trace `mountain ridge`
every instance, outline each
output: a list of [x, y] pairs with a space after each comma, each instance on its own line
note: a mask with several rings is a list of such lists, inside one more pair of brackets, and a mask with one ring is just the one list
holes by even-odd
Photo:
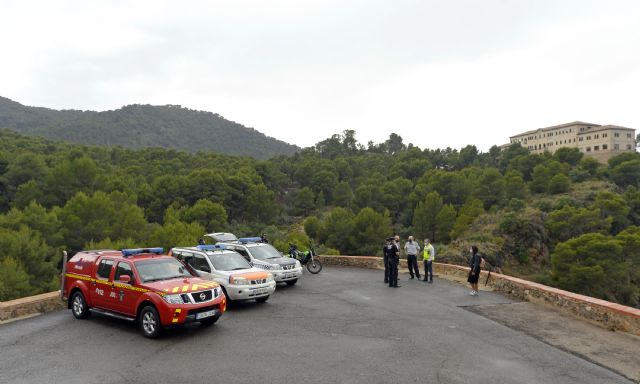
[[64, 109], [58, 110], [41, 107], [26, 106], [13, 100], [0, 96], [0, 126], [23, 134], [36, 135], [51, 139], [67, 141], [82, 144], [136, 148], [158, 147], [185, 150], [190, 152], [209, 151], [230, 155], [245, 156], [263, 159], [280, 155], [290, 155], [298, 151], [299, 147], [268, 136], [254, 129], [226, 119], [217, 113], [195, 110], [172, 104], [158, 106], [143, 104], [130, 104], [114, 110], [100, 111]]

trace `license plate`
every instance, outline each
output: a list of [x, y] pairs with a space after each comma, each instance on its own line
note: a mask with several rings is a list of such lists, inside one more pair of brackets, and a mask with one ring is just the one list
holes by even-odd
[[200, 319], [210, 317], [214, 315], [215, 314], [215, 310], [211, 310], [209, 311], [198, 313], [196, 315], [196, 319]]
[[291, 278], [295, 276], [295, 274], [286, 274], [285, 277], [285, 278], [289, 279], [287, 278]]
[[259, 295], [259, 294], [263, 294], [267, 292], [267, 289], [265, 288], [254, 289], [254, 294]]

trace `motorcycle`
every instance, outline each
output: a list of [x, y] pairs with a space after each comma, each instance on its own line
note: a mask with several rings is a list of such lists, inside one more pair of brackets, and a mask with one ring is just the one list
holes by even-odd
[[307, 270], [311, 273], [315, 274], [319, 273], [322, 269], [322, 265], [320, 261], [315, 252], [314, 248], [311, 245], [307, 252], [303, 252], [298, 249], [296, 244], [290, 244], [289, 252], [289, 256], [299, 261], [302, 265], [306, 265]]

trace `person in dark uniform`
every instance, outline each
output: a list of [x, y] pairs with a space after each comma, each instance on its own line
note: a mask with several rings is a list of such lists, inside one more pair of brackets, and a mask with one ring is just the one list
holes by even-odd
[[384, 256], [386, 260], [386, 268], [388, 279], [389, 287], [399, 287], [398, 282], [399, 250], [395, 243], [395, 237], [391, 237], [387, 239], [384, 251]]
[[389, 275], [388, 258], [388, 254], [387, 247], [389, 246], [390, 242], [389, 238], [388, 237], [385, 241], [385, 245], [383, 247], [383, 254], [384, 274], [384, 283], [388, 283], [389, 281]]

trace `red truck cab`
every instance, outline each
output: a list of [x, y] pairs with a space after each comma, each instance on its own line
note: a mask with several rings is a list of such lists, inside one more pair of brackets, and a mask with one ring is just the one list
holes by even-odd
[[194, 276], [183, 264], [174, 258], [163, 254], [163, 248], [147, 248], [149, 249], [99, 250], [78, 252], [67, 262], [63, 282], [62, 295], [75, 317], [81, 319], [87, 318], [93, 312], [130, 321], [137, 321], [144, 336], [152, 338], [159, 336], [164, 328], [192, 322], [199, 322], [204, 326], [214, 324], [226, 310], [226, 298], [217, 283]]

